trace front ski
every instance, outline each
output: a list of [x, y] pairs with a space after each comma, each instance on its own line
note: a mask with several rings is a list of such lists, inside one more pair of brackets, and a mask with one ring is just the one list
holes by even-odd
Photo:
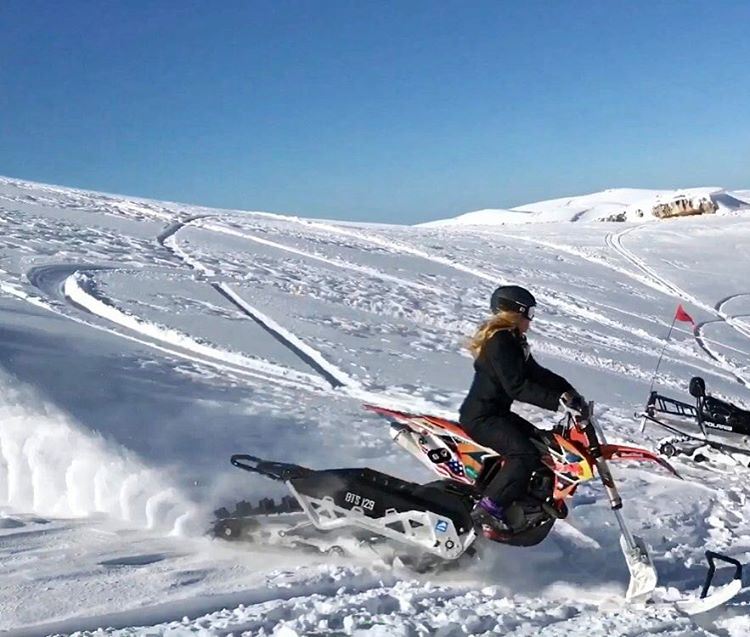
[[622, 514], [623, 503], [603, 451], [607, 444], [604, 434], [593, 417], [593, 403], [589, 403], [588, 408], [582, 419], [582, 425], [589, 441], [589, 450], [596, 464], [597, 470], [610, 502], [610, 506], [621, 532], [620, 545], [630, 574], [630, 578], [625, 599], [630, 602], [645, 602], [650, 598], [658, 583], [658, 575], [647, 546], [643, 539], [631, 533]]
[[630, 534], [626, 526], [620, 537], [620, 546], [630, 574], [630, 579], [626, 595], [626, 600], [633, 603], [644, 602], [651, 598], [658, 581], [658, 575], [645, 542], [640, 537]]

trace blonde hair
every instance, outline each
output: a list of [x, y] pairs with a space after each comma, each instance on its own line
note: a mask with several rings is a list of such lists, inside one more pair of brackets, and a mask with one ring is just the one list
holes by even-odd
[[486, 344], [498, 331], [505, 330], [511, 330], [519, 328], [521, 319], [524, 315], [513, 311], [503, 310], [493, 315], [481, 324], [469, 340], [468, 347], [475, 359], [481, 355]]

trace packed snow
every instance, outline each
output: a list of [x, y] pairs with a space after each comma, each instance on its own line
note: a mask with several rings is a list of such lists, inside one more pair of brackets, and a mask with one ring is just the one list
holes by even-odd
[[[541, 304], [530, 337], [537, 359], [568, 377], [596, 406], [610, 440], [654, 447], [662, 433], [640, 427], [633, 416], [646, 402], [652, 374], [678, 302], [695, 318], [697, 329], [678, 322], [660, 368], [659, 391], [686, 400], [688, 378], [701, 373], [713, 394], [750, 407], [750, 209], [750, 191], [693, 190], [711, 196], [720, 208], [717, 215], [603, 224], [600, 218], [688, 191], [616, 190], [480, 214], [465, 223], [414, 227], [342, 223], [129, 198], [0, 178], [0, 629], [11, 635], [357, 635], [361, 636], [464, 635], [747, 635], [750, 595], [745, 591], [721, 609], [690, 618], [669, 602], [700, 590], [707, 547], [746, 561], [750, 555], [750, 469], [703, 466], [676, 459], [683, 482], [656, 468], [625, 464], [615, 467], [630, 524], [650, 545], [661, 578], [654, 604], [637, 608], [622, 601], [628, 576], [601, 484], [590, 482], [573, 499], [572, 516], [536, 548], [480, 545], [479, 558], [438, 574], [418, 574], [369, 550], [348, 559], [225, 542], [209, 537], [214, 508], [281, 494], [278, 484], [237, 471], [227, 460], [241, 451], [318, 468], [366, 465], [413, 481], [432, 479], [425, 469], [391, 442], [386, 423], [360, 408], [363, 400], [454, 417], [473, 374], [465, 339], [486, 314], [490, 291], [501, 282], [531, 287]], [[518, 410], [541, 427], [550, 428], [560, 416], [521, 405]], [[503, 223], [528, 217], [545, 224]], [[718, 583], [728, 580], [730, 569], [721, 569]]]

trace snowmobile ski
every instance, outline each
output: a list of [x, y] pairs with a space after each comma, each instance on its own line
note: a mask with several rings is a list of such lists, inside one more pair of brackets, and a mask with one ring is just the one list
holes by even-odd
[[[675, 602], [675, 606], [687, 615], [695, 615], [703, 613], [726, 603], [738, 594], [742, 588], [742, 580], [743, 566], [738, 560], [713, 551], [706, 551], [706, 557], [709, 563], [709, 569], [699, 598], [682, 600]], [[710, 595], [708, 594], [716, 571], [716, 560], [727, 562], [736, 568], [731, 582], [723, 586]]]

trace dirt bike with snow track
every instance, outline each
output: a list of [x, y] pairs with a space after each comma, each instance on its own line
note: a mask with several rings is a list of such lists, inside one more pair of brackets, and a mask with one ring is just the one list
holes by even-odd
[[[589, 404], [580, 412], [565, 407], [565, 419], [551, 431], [542, 431], [535, 442], [543, 462], [533, 474], [525, 496], [506, 510], [507, 532], [477, 522], [471, 513], [504, 460], [500, 454], [473, 441], [456, 422], [424, 414], [415, 414], [375, 405], [364, 407], [390, 420], [391, 438], [439, 476], [439, 480], [420, 485], [368, 468], [312, 469], [295, 464], [269, 461], [247, 454], [235, 454], [230, 460], [235, 467], [285, 483], [291, 494], [280, 507], [269, 501], [258, 509], [249, 508], [218, 512], [215, 535], [229, 539], [250, 539], [320, 552], [347, 553], [345, 543], [338, 541], [327, 545], [315, 539], [315, 532], [353, 531], [359, 542], [368, 542], [368, 538], [392, 540], [440, 561], [454, 562], [464, 555], [472, 555], [477, 539], [517, 546], [532, 546], [544, 541], [556, 522], [567, 517], [567, 500], [574, 496], [578, 486], [597, 477], [601, 480], [620, 531], [620, 544], [630, 575], [626, 598], [629, 602], [646, 603], [657, 586], [657, 572], [645, 541], [631, 532], [622, 513], [623, 502], [609, 467], [609, 461], [642, 461], [655, 463], [679, 478], [669, 463], [650, 451], [636, 447], [607, 443]], [[725, 603], [741, 590], [742, 565], [736, 560], [714, 552], [708, 552], [709, 572], [700, 598], [675, 602], [687, 614], [695, 614]], [[733, 582], [709, 595], [717, 559], [735, 565]], [[301, 519], [283, 520], [296, 509], [301, 512]]]

